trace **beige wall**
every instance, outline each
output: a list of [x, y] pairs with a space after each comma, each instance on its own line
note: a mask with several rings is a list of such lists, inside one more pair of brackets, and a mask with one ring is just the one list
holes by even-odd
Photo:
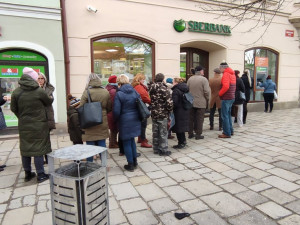
[[[264, 32], [265, 28], [257, 28], [252, 32], [246, 32], [249, 27], [257, 22], [253, 21], [244, 22], [239, 26], [233, 30], [231, 36], [226, 36], [198, 33], [193, 33], [186, 30], [181, 33], [176, 32], [172, 26], [175, 19], [183, 19], [186, 21], [192, 20], [234, 26], [235, 22], [223, 17], [219, 18], [216, 14], [204, 12], [201, 8], [195, 7], [197, 3], [193, 1], [176, 0], [152, 1], [141, 0], [137, 1], [133, 0], [121, 1], [108, 0], [96, 1], [89, 0], [85, 1], [80, 1], [66, 0], [67, 19], [70, 53], [71, 67], [71, 92], [80, 97], [85, 85], [86, 77], [91, 71], [91, 66], [90, 39], [101, 35], [118, 33], [134, 35], [145, 38], [155, 43], [155, 73], [162, 72], [168, 77], [179, 76], [180, 70], [179, 66], [180, 58], [180, 47], [194, 47], [209, 51], [209, 73], [212, 74], [212, 70], [219, 65], [222, 60], [226, 60], [233, 69], [243, 70], [244, 64], [244, 51], [252, 47], [267, 47], [275, 50], [279, 52], [279, 91], [279, 101], [293, 101], [298, 100], [299, 95], [300, 69], [300, 58], [299, 43], [297, 37], [285, 37], [285, 30], [294, 30], [293, 25], [289, 23], [288, 18], [289, 14], [282, 14], [276, 17], [264, 36], [258, 41], [260, 35]], [[86, 11], [86, 5], [91, 5], [99, 10], [96, 14]], [[292, 5], [286, 5], [287, 12], [291, 11]]]

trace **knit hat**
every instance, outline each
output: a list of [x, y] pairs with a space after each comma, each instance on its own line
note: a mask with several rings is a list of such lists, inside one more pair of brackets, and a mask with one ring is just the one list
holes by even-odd
[[271, 79], [271, 75], [269, 75], [268, 74], [267, 79]]
[[195, 69], [195, 72], [198, 72], [204, 69], [203, 67], [199, 66], [198, 65]]
[[116, 83], [117, 79], [117, 76], [115, 75], [113, 75], [109, 77], [108, 80], [109, 83]]
[[171, 78], [167, 78], [166, 81], [168, 83], [173, 84], [173, 79]]
[[229, 67], [227, 63], [224, 61], [220, 64], [220, 68], [228, 68]]
[[80, 104], [80, 99], [79, 99], [75, 97], [70, 94], [69, 93], [68, 98], [70, 101], [70, 106], [75, 107], [73, 108], [77, 108]]
[[220, 74], [221, 74], [221, 72], [219, 68], [215, 68], [214, 71], [215, 73]]
[[29, 75], [30, 77], [36, 81], [38, 80], [38, 76], [37, 72], [32, 69], [33, 68], [25, 67], [23, 70], [23, 74]]

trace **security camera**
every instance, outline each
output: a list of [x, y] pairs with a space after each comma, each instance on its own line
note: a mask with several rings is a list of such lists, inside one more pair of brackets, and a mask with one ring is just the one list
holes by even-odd
[[88, 11], [91, 12], [97, 13], [96, 12], [98, 11], [95, 7], [88, 5], [87, 8]]

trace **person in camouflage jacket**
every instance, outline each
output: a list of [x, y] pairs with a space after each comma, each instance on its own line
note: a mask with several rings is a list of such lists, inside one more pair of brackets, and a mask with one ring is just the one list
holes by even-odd
[[169, 114], [173, 111], [173, 103], [172, 98], [170, 92], [167, 87], [167, 85], [163, 82], [164, 76], [161, 72], [155, 76], [155, 83], [151, 84], [149, 91], [150, 96], [151, 100], [151, 112], [152, 122], [153, 142], [153, 146], [154, 154], [158, 154], [162, 156], [168, 156], [172, 154], [168, 149], [168, 130], [167, 126]]

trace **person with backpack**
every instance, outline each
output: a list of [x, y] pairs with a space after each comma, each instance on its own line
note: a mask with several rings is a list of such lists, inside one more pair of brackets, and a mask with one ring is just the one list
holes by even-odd
[[69, 93], [68, 98], [70, 101], [70, 105], [67, 111], [67, 117], [68, 131], [70, 138], [74, 145], [79, 144], [83, 144], [82, 137], [82, 131], [80, 127], [80, 125], [78, 113], [77, 108], [79, 107], [80, 103], [80, 99], [76, 98], [70, 94]]

